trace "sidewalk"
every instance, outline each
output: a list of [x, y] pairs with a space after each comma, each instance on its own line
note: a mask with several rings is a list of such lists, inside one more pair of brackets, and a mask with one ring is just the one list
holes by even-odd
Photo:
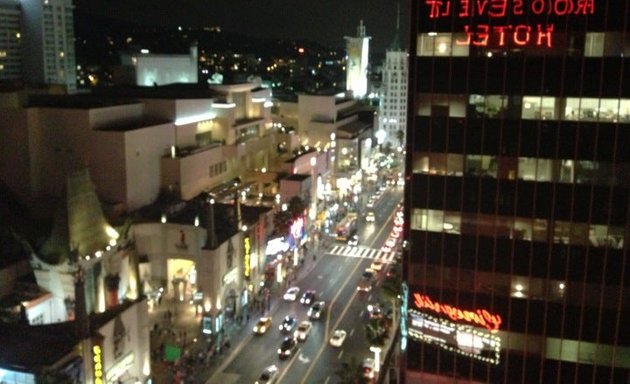
[[[258, 318], [264, 314], [262, 310], [253, 310], [249, 319], [244, 319], [239, 323], [235, 321], [225, 321], [223, 338], [229, 340], [229, 347], [225, 348], [219, 352], [212, 349], [209, 338], [201, 333], [200, 322], [201, 318], [195, 315], [194, 310], [188, 302], [175, 301], [171, 298], [164, 298], [161, 303], [149, 311], [149, 324], [151, 328], [150, 345], [152, 350], [151, 357], [152, 383], [157, 384], [172, 384], [182, 382], [200, 384], [209, 383], [231, 384], [237, 379], [221, 373], [239, 351], [244, 347]], [[323, 258], [318, 250], [316, 259], [312, 258], [313, 250], [309, 250], [304, 259], [304, 264], [298, 269], [296, 278], [291, 284], [297, 284], [312, 271], [318, 262]], [[166, 345], [175, 345], [182, 348], [182, 354], [178, 364], [162, 361]], [[275, 313], [285, 289], [285, 284], [272, 287], [269, 313]]]

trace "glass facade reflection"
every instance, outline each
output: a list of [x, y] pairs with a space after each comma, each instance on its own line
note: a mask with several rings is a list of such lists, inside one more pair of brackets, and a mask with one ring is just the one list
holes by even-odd
[[[407, 304], [419, 329], [410, 335], [403, 361], [404, 383], [420, 383], [437, 376], [465, 381], [496, 383], [626, 383], [630, 377], [630, 337], [625, 320], [630, 314], [630, 257], [627, 250], [630, 231], [630, 55], [630, 0], [599, 2], [586, 0], [510, 1], [423, 0], [411, 2], [409, 107], [405, 196], [406, 246], [403, 255], [403, 267], [410, 294], [433, 298], [430, 305]], [[479, 358], [482, 344], [473, 336], [484, 329], [464, 320], [483, 318], [484, 310], [503, 319], [496, 333], [498, 352], [492, 359]], [[441, 344], [437, 333], [455, 332], [463, 326], [475, 329]]]

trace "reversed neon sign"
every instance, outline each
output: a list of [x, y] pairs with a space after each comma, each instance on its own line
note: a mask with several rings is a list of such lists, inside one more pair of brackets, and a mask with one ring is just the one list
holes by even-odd
[[[561, 17], [576, 16], [587, 16], [595, 13], [595, 0], [423, 0], [428, 9], [428, 18], [433, 19], [445, 18], [453, 15], [459, 18], [482, 17], [493, 19], [502, 19], [507, 17], [531, 14], [542, 17], [557, 16]], [[521, 24], [493, 25], [487, 24], [465, 25], [463, 30], [467, 38], [457, 40], [456, 44], [463, 45], [486, 46], [490, 45], [502, 47], [511, 43], [517, 46], [522, 46], [530, 44], [538, 46], [552, 47], [554, 24], [537, 24], [533, 25]]]
[[444, 314], [454, 321], [464, 321], [482, 326], [494, 333], [498, 331], [502, 321], [501, 316], [497, 314], [492, 314], [485, 309], [477, 309], [473, 311], [469, 310], [465, 310], [449, 305], [433, 301], [429, 296], [418, 293], [413, 293], [414, 303], [418, 309], [428, 309], [439, 314]]

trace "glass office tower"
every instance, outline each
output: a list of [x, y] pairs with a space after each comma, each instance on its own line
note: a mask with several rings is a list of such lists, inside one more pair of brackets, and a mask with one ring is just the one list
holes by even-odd
[[630, 63], [630, 0], [411, 0], [409, 108], [407, 134], [404, 273], [408, 287], [406, 323], [401, 328], [406, 347], [404, 358], [405, 383], [427, 382], [440, 376], [475, 382], [508, 383], [630, 383], [630, 375]]

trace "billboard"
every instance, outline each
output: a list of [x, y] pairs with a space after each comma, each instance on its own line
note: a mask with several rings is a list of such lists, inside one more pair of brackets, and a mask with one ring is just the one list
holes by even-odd
[[449, 320], [440, 318], [412, 309], [408, 310], [408, 319], [407, 324], [409, 337], [416, 340], [433, 344], [450, 351], [490, 363], [495, 364], [499, 363], [500, 355], [501, 339], [496, 335], [486, 330], [480, 329], [467, 324], [459, 324]]

